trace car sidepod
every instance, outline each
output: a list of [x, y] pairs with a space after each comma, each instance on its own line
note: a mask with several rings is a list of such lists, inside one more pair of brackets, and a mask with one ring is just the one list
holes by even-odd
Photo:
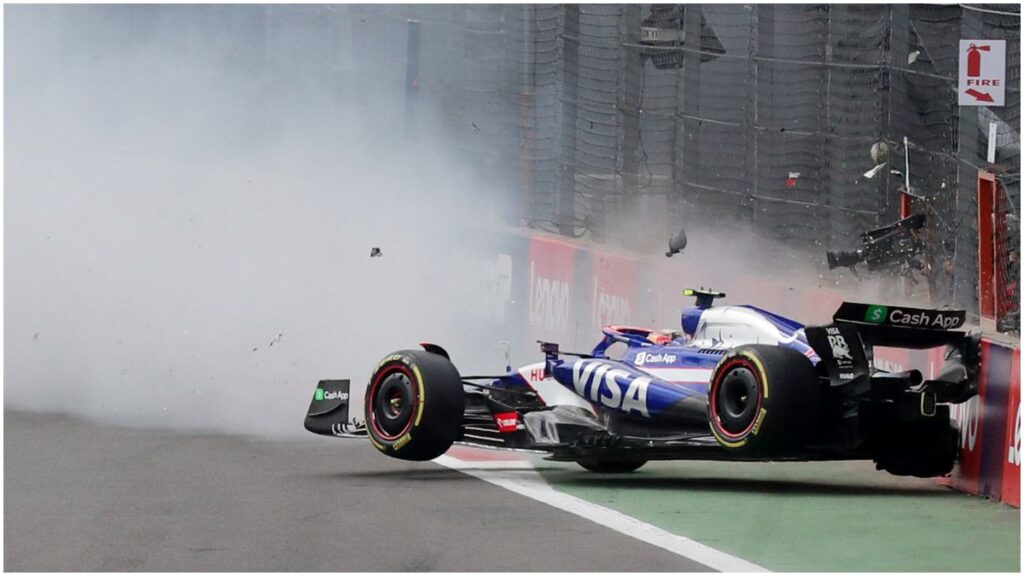
[[561, 358], [552, 362], [550, 372], [558, 383], [610, 414], [657, 421], [706, 423], [706, 398], [703, 391], [663, 380], [621, 361], [598, 358]]

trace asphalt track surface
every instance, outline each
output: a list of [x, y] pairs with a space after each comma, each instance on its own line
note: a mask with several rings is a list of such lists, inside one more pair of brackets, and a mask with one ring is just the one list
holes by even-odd
[[93, 424], [65, 416], [22, 413], [4, 409], [4, 568], [8, 571], [707, 571], [705, 566], [435, 463], [408, 463], [383, 457], [366, 443], [317, 438], [282, 440], [128, 429]]
[[[874, 471], [870, 462], [793, 463], [652, 462], [631, 476], [590, 474], [570, 463], [553, 463], [509, 453], [455, 448], [445, 458], [466, 473], [433, 463], [411, 463], [385, 458], [366, 443], [302, 435], [290, 440], [119, 428], [86, 422], [66, 416], [5, 411], [4, 568], [9, 571], [707, 571], [688, 555], [729, 571], [745, 565], [780, 571], [1020, 571], [1020, 511], [941, 487], [932, 480], [896, 477]], [[624, 535], [622, 531], [658, 540], [667, 550]], [[710, 545], [712, 554], [693, 549]]]

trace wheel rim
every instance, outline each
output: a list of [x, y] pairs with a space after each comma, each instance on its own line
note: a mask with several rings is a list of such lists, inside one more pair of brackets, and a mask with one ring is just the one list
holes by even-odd
[[746, 435], [753, 427], [762, 402], [760, 382], [752, 369], [745, 361], [740, 361], [724, 370], [715, 389], [711, 404], [714, 417], [721, 432], [730, 437], [736, 438]]
[[381, 372], [374, 381], [370, 397], [371, 413], [371, 424], [375, 432], [384, 440], [394, 440], [402, 436], [411, 428], [416, 398], [416, 389], [410, 373], [403, 367], [395, 367]]

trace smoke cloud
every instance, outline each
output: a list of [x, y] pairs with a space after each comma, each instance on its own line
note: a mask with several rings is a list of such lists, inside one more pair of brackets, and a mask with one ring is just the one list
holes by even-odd
[[[502, 363], [501, 354], [468, 329], [480, 307], [479, 263], [455, 230], [497, 220], [507, 205], [451, 153], [424, 106], [418, 139], [405, 134], [402, 87], [379, 75], [357, 80], [344, 47], [328, 61], [314, 59], [329, 48], [310, 44], [308, 26], [319, 21], [306, 7], [288, 8], [269, 48], [258, 16], [267, 7], [13, 6], [6, 11], [5, 129], [5, 407], [73, 413], [118, 424], [216, 430], [261, 434], [302, 433], [301, 421], [318, 378], [351, 377], [356, 395], [378, 358], [392, 350], [426, 340], [442, 341], [456, 354]], [[341, 6], [332, 16], [333, 36], [345, 39], [350, 22]], [[401, 71], [404, 64], [383, 58], [375, 65]], [[380, 247], [384, 257], [369, 258], [372, 247]]]

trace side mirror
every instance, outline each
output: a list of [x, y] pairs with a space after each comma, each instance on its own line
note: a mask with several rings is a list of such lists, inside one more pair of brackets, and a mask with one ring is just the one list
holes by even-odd
[[681, 228], [669, 241], [669, 250], [666, 254], [666, 257], [670, 257], [677, 253], [681, 253], [685, 248], [687, 244], [687, 239], [685, 231], [685, 228]]

